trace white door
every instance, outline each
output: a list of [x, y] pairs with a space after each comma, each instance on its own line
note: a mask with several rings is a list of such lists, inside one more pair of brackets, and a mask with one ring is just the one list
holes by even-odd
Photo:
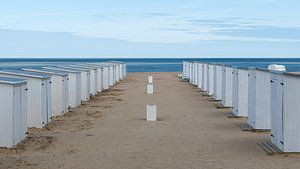
[[225, 66], [222, 66], [222, 103], [225, 107], [226, 93], [226, 75]]
[[232, 83], [233, 87], [232, 92], [233, 90], [232, 95], [232, 101], [233, 109], [233, 113], [238, 116], [238, 91], [239, 93], [238, 88], [238, 71], [235, 67], [235, 69], [233, 69]]
[[249, 70], [248, 79], [248, 124], [254, 128], [256, 128], [255, 125], [256, 113], [256, 70]]
[[284, 82], [282, 76], [277, 74], [275, 75], [274, 73], [271, 78], [271, 110], [272, 114], [271, 117], [272, 118], [271, 125], [271, 140], [276, 146], [282, 150], [283, 150], [284, 146], [283, 137], [283, 90]]
[[21, 86], [14, 86], [13, 91], [13, 120], [12, 118], [13, 126], [13, 145], [15, 145], [22, 139], [21, 136], [21, 116], [22, 118], [21, 113]]

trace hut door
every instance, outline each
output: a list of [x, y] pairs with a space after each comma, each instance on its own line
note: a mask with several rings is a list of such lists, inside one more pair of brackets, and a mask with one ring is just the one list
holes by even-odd
[[281, 149], [283, 149], [283, 89], [284, 83], [281, 75], [279, 75], [275, 74], [277, 75], [272, 75], [271, 80], [271, 119], [272, 117], [271, 129], [272, 133], [271, 134], [271, 141]]
[[238, 116], [239, 115], [238, 112], [238, 73], [237, 69], [233, 69], [233, 73], [232, 71], [233, 77], [233, 90], [232, 88], [233, 93], [231, 94], [233, 94], [232, 99], [233, 109], [233, 113]]
[[21, 86], [15, 86], [13, 89], [13, 123], [13, 145], [15, 145], [22, 139], [21, 136], [21, 119], [22, 115], [20, 114], [22, 113], [21, 108], [21, 100], [22, 102], [21, 93]]
[[225, 107], [226, 92], [226, 75], [225, 66], [222, 66], [222, 103]]
[[248, 124], [254, 128], [255, 128], [255, 124], [256, 110], [256, 71], [254, 70], [249, 70], [248, 79]]

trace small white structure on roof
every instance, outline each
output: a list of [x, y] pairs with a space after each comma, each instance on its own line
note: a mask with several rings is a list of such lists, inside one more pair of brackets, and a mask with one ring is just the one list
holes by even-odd
[[285, 66], [283, 65], [272, 64], [268, 66], [268, 70], [274, 71], [278, 71], [285, 72], [286, 70]]
[[40, 73], [49, 74], [51, 75], [52, 89], [52, 109], [53, 111], [52, 116], [57, 116], [62, 115], [67, 112], [68, 112], [69, 102], [69, 79], [68, 74], [60, 71], [51, 70], [31, 68], [24, 68], [23, 71], [36, 72]]
[[89, 99], [89, 95], [88, 90], [89, 92], [89, 87], [87, 79], [87, 74], [85, 71], [84, 73], [73, 69], [62, 68], [58, 67], [41, 67], [44, 69], [49, 70], [53, 70], [60, 71], [64, 72], [68, 74], [68, 86], [69, 92], [68, 90], [69, 96], [68, 95], [69, 104], [68, 102], [69, 107], [74, 108], [75, 108], [81, 105], [81, 100], [84, 101], [90, 100]]
[[248, 124], [255, 129], [267, 130], [271, 129], [271, 86], [270, 82], [271, 76], [270, 78], [271, 73], [267, 70], [260, 69], [256, 68], [250, 68], [249, 70], [248, 83]]
[[232, 80], [233, 72], [232, 67], [227, 66], [223, 66], [223, 70], [222, 81], [223, 81], [222, 86], [222, 102], [221, 102], [223, 106], [228, 107], [232, 107]]
[[237, 68], [233, 68], [233, 82], [232, 87], [233, 85], [232, 101], [233, 111], [232, 113], [239, 117], [247, 117], [248, 115], [248, 69]]
[[26, 137], [27, 129], [27, 81], [24, 79], [0, 77], [0, 147], [5, 147], [9, 148], [13, 147], [22, 141]]
[[300, 82], [300, 76], [298, 75], [287, 73], [275, 73], [271, 75], [271, 113], [272, 111], [271, 120], [271, 142], [278, 147], [281, 151], [286, 152], [300, 152], [300, 127], [299, 123], [300, 115], [300, 90], [299, 86]]
[[41, 128], [45, 125], [51, 121], [52, 113], [52, 105], [51, 100], [52, 102], [51, 89], [51, 77], [50, 75], [32, 72], [28, 72], [16, 70], [0, 70], [0, 77], [9, 77], [26, 79], [27, 81], [27, 86], [28, 90], [27, 92], [28, 96], [27, 107], [27, 127], [32, 127]]
[[209, 95], [213, 95], [214, 93], [214, 88], [215, 82], [214, 73], [215, 75], [214, 70], [214, 65], [210, 64], [209, 63], [207, 67], [209, 69], [207, 70], [208, 76], [207, 74], [208, 81], [207, 94]]
[[214, 93], [213, 98], [216, 100], [222, 100], [222, 82], [223, 84], [222, 79], [222, 66], [220, 65], [213, 65], [215, 66], [214, 71]]

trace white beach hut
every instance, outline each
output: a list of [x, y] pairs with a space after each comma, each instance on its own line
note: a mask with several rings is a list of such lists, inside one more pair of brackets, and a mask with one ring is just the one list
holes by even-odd
[[222, 65], [214, 65], [214, 93], [213, 98], [218, 101], [220, 100], [221, 102], [222, 98]]
[[248, 69], [237, 68], [233, 68], [233, 79], [232, 90], [233, 88], [232, 99], [233, 113], [235, 116], [242, 117], [247, 117], [248, 115]]
[[98, 91], [98, 81], [99, 83], [98, 76], [99, 78], [98, 74], [98, 70], [97, 68], [86, 65], [82, 65], [76, 64], [78, 65], [73, 64], [75, 65], [68, 65], [69, 68], [82, 69], [91, 71], [90, 72], [90, 87], [91, 93], [92, 95], [96, 95]]
[[44, 69], [49, 70], [53, 70], [60, 71], [64, 72], [68, 74], [68, 90], [69, 88], [68, 95], [69, 93], [68, 99], [69, 101], [68, 106], [72, 108], [75, 108], [81, 105], [81, 100], [84, 101], [90, 100], [89, 99], [89, 86], [87, 82], [87, 74], [82, 72], [71, 69], [56, 67], [41, 67]]
[[205, 63], [203, 63], [203, 73], [202, 71], [203, 75], [202, 80], [203, 82], [202, 83], [203, 89], [202, 87], [203, 91], [207, 91], [208, 89], [208, 75], [207, 77], [208, 73], [208, 65]]
[[95, 65], [96, 64], [92, 64], [86, 63], [88, 64], [82, 64], [79, 66], [83, 66], [95, 68], [97, 69], [97, 77], [98, 75], [97, 80], [97, 90], [98, 92], [102, 92], [103, 89], [104, 91], [103, 84], [103, 79], [104, 81], [103, 76], [103, 66]]
[[183, 75], [183, 76], [187, 76], [187, 62], [185, 61], [183, 61], [183, 73], [182, 71]]
[[197, 65], [198, 69], [197, 73], [198, 71], [197, 76], [198, 74], [197, 81], [197, 87], [201, 89], [202, 87], [202, 63], [198, 62]]
[[190, 83], [193, 84], [194, 82], [194, 66], [193, 62], [190, 62], [190, 70], [191, 68], [190, 77]]
[[0, 147], [5, 147], [9, 148], [13, 147], [22, 141], [26, 137], [27, 129], [27, 81], [24, 79], [0, 77]]
[[89, 81], [90, 82], [88, 82], [90, 86], [89, 85], [90, 96], [93, 96], [97, 94], [97, 88], [96, 90], [95, 80], [96, 80], [95, 78], [97, 77], [94, 69], [84, 68], [76, 66], [68, 65], [59, 65], [59, 67], [73, 69], [77, 71], [80, 71], [84, 73], [88, 73]]
[[114, 68], [113, 64], [109, 63], [102, 63], [99, 65], [105, 66], [108, 72], [107, 76], [108, 74], [108, 81], [109, 87], [114, 85], [115, 84], [114, 77], [115, 73], [114, 75]]
[[67, 73], [59, 71], [42, 69], [34, 68], [24, 68], [23, 71], [36, 72], [40, 73], [49, 74], [51, 75], [52, 89], [52, 112], [53, 110], [52, 116], [57, 116], [62, 115], [67, 112], [68, 112], [69, 102], [69, 78]]
[[299, 86], [300, 82], [300, 76], [295, 74], [287, 73], [273, 73], [271, 76], [271, 110], [272, 114], [271, 119], [271, 142], [278, 148], [284, 152], [300, 152], [300, 120], [299, 122], [300, 116], [300, 90]]
[[123, 80], [124, 79], [126, 75], [126, 70], [125, 72], [126, 68], [126, 64], [123, 62], [116, 61], [112, 61], [109, 63], [114, 63], [118, 65], [118, 71], [119, 71], [117, 76], [119, 76], [119, 80]]
[[198, 84], [198, 62], [193, 62], [194, 68], [194, 83], [193, 84], [197, 86]]
[[110, 80], [109, 76], [110, 78], [110, 70], [109, 66], [104, 66], [103, 69], [103, 80], [104, 78], [103, 83], [103, 88], [105, 89], [109, 89], [110, 83], [109, 78]]
[[215, 82], [214, 73], [215, 75], [214, 71], [215, 67], [213, 64], [208, 64], [207, 69], [208, 67], [208, 71], [207, 74], [208, 72], [207, 78], [208, 76], [208, 84], [207, 91], [208, 95], [213, 95], [214, 93], [214, 88]]
[[32, 127], [41, 128], [45, 125], [51, 121], [52, 113], [52, 105], [51, 100], [52, 102], [51, 89], [51, 77], [50, 75], [32, 72], [28, 72], [16, 70], [0, 70], [0, 77], [9, 77], [26, 79], [27, 81], [27, 86], [28, 90], [27, 92], [28, 96], [27, 107], [27, 127]]
[[270, 77], [271, 73], [267, 70], [255, 68], [250, 68], [249, 70], [248, 83], [248, 124], [255, 129], [260, 130], [267, 130], [271, 129], [271, 90]]
[[232, 78], [233, 74], [232, 67], [227, 66], [223, 66], [223, 70], [222, 79], [223, 83], [222, 84], [222, 100], [221, 102], [224, 107], [232, 107]]
[[191, 78], [192, 74], [192, 62], [188, 62], [188, 67], [189, 67], [188, 71], [189, 75], [188, 75], [190, 80], [190, 84], [191, 82], [192, 78], [191, 80], [192, 76]]

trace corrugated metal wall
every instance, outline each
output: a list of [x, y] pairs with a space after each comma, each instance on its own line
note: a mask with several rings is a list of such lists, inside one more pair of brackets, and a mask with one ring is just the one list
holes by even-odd
[[222, 66], [218, 65], [215, 65], [215, 80], [213, 81], [215, 81], [214, 85], [215, 83], [214, 88], [214, 99], [217, 100], [222, 100]]
[[299, 86], [300, 82], [300, 78], [298, 77], [289, 76], [285, 76], [285, 80], [283, 98], [284, 98], [283, 103], [283, 113], [284, 117], [282, 121], [283, 121], [283, 127], [284, 147], [284, 151], [291, 152], [300, 152], [300, 121], [299, 123], [300, 115], [300, 88]]
[[208, 84], [208, 93], [209, 95], [213, 95], [214, 93], [214, 86], [215, 82], [214, 79], [215, 81], [214, 73], [215, 75], [214, 70], [214, 65], [209, 64], [208, 67], [208, 81], [209, 79]]

